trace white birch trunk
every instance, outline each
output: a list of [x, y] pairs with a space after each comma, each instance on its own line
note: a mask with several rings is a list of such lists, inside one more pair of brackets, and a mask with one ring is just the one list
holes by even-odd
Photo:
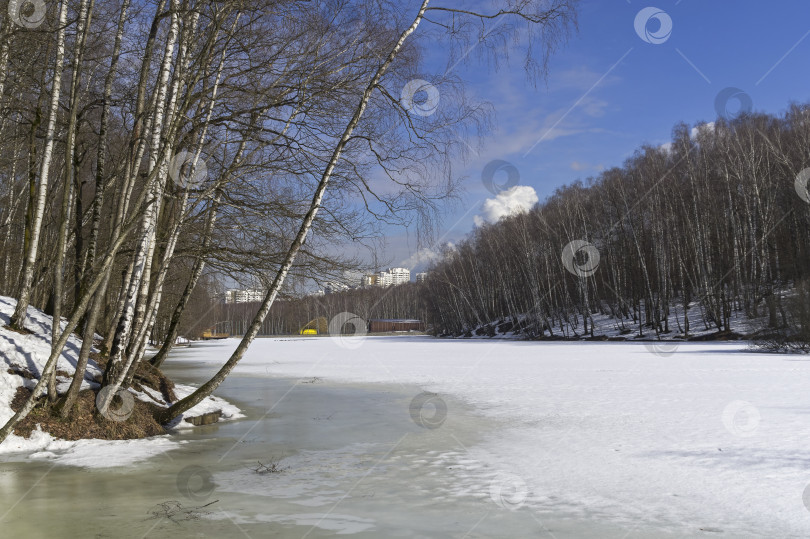
[[[171, 0], [171, 24], [168, 35], [156, 91], [156, 99], [157, 109], [154, 116], [151, 146], [149, 174], [157, 172], [157, 176], [150, 183], [148, 189], [149, 196], [143, 218], [134, 260], [132, 277], [129, 284], [123, 313], [118, 324], [104, 381], [106, 386], [112, 386], [112, 390], [107, 393], [111, 399], [120, 386], [132, 360], [124, 358], [133, 325], [136, 305], [143, 276], [147, 270], [149, 253], [153, 246], [158, 209], [162, 195], [165, 182], [165, 158], [161, 158], [160, 153], [166, 153], [166, 149], [161, 150], [161, 137], [164, 116], [167, 108], [164, 103], [168, 92], [170, 68], [179, 30], [178, 0]], [[101, 403], [101, 408], [106, 407], [110, 402]]]
[[[71, 334], [76, 328], [87, 309], [92, 298], [100, 286], [107, 271], [111, 268], [115, 258], [125, 239], [136, 225], [136, 221], [132, 220], [123, 226], [120, 233], [113, 242], [95, 274], [96, 275], [73, 312], [57, 342], [52, 345], [50, 356], [42, 370], [40, 379], [34, 388], [31, 394], [19, 411], [0, 428], [0, 444], [4, 441], [18, 423], [24, 419], [34, 407], [37, 401], [46, 389], [48, 379], [55, 368], [58, 360]], [[138, 205], [142, 204], [146, 197], [145, 191], [139, 199]]]
[[40, 180], [38, 185], [30, 233], [30, 239], [27, 252], [23, 261], [22, 280], [16, 308], [10, 322], [11, 327], [19, 329], [24, 327], [27, 309], [30, 301], [38, 251], [39, 241], [47, 196], [50, 168], [53, 155], [53, 149], [55, 138], [55, 129], [59, 106], [65, 49], [65, 37], [67, 22], [67, 1], [63, 0], [60, 5], [57, 40], [57, 45], [48, 123], [45, 138], [45, 142], [39, 174]]
[[[70, 86], [70, 94], [68, 103], [69, 117], [65, 147], [65, 177], [62, 209], [58, 239], [54, 276], [54, 308], [52, 330], [52, 337], [54, 342], [59, 337], [60, 328], [64, 273], [63, 268], [66, 251], [68, 225], [70, 221], [70, 211], [74, 180], [74, 155], [76, 134], [78, 90], [81, 79], [81, 66], [87, 33], [92, 17], [92, 12], [94, 0], [82, 0], [79, 9], [79, 14], [77, 26], [77, 37], [72, 64], [72, 78]], [[56, 395], [50, 394], [55, 381], [49, 385], [49, 397], [53, 399]], [[74, 196], [81, 197], [80, 190]]]
[[404, 31], [382, 65], [377, 70], [365, 88], [357, 108], [339, 140], [315, 191], [308, 212], [304, 218], [297, 234], [288, 251], [280, 268], [248, 330], [229, 359], [214, 376], [194, 392], [168, 408], [158, 412], [155, 416], [159, 422], [166, 422], [183, 413], [209, 396], [225, 379], [241, 359], [257, 334], [281, 288], [284, 281], [313, 223], [320, 206], [331, 176], [353, 132], [363, 115], [373, 92], [388, 69], [398, 55], [407, 38], [416, 30], [423, 18], [430, 0], [423, 0], [418, 13], [411, 25]]
[[[142, 356], [148, 338], [155, 324], [162, 297], [162, 291], [168, 271], [179, 237], [184, 215], [188, 206], [189, 192], [188, 186], [186, 186], [179, 212], [179, 216], [172, 229], [162, 260], [146, 312], [146, 321], [141, 327], [134, 340], [135, 344], [133, 348], [135, 362], [139, 361]], [[220, 58], [211, 92], [211, 96], [203, 128], [197, 143], [197, 148], [191, 164], [190, 177], [194, 176], [207, 135], [208, 130], [216, 102], [227, 49], [226, 46]], [[243, 147], [241, 146], [236, 159], [240, 158]], [[131, 369], [130, 375], [135, 371]]]
[[[164, 125], [160, 134], [163, 140], [164, 158], [160, 164], [160, 199], [162, 200], [168, 178], [170, 156], [175, 144], [176, 127], [175, 122], [178, 116], [177, 105], [179, 95], [188, 70], [190, 41], [195, 34], [199, 14], [193, 13], [190, 21], [184, 24], [179, 40], [179, 48], [177, 56], [177, 65], [174, 74], [169, 101], [166, 107]], [[153, 227], [153, 236], [146, 260], [146, 267], [142, 277], [126, 354], [129, 359], [130, 367], [138, 362], [140, 357], [139, 352], [141, 338], [151, 329], [149, 325], [150, 311], [157, 292], [162, 288], [162, 280], [155, 284], [153, 293], [150, 298], [150, 291], [156, 244], [156, 231]], [[175, 239], [173, 243], [170, 233], [169, 243], [164, 253], [164, 260], [170, 261], [173, 255]], [[155, 223], [159, 222], [162, 204], [156, 205]], [[181, 216], [184, 211], [188, 195], [186, 191]]]

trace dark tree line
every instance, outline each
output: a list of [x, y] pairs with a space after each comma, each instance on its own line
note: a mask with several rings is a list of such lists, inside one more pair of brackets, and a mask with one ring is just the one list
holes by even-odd
[[[422, 284], [411, 283], [386, 288], [376, 287], [369, 287], [322, 295], [311, 295], [301, 298], [289, 298], [277, 300], [271, 308], [260, 329], [259, 335], [288, 335], [297, 334], [309, 323], [317, 319], [324, 318], [328, 322], [342, 313], [351, 313], [366, 321], [374, 319], [412, 319], [426, 320], [428, 315], [422, 295]], [[256, 303], [226, 304], [220, 303], [205, 316], [204, 321], [194, 325], [188, 336], [192, 338], [214, 323], [220, 332], [242, 335], [259, 307]], [[319, 328], [319, 334], [324, 333], [323, 328]]]
[[[733, 312], [751, 319], [763, 319], [767, 328], [797, 327], [796, 317], [789, 314], [785, 297], [810, 277], [810, 200], [801, 196], [800, 173], [810, 165], [810, 106], [793, 104], [783, 116], [756, 114], [700, 126], [694, 131], [682, 124], [675, 127], [671, 145], [640, 148], [622, 167], [606, 170], [596, 177], [561, 188], [530, 211], [475, 230], [471, 236], [451, 250], [430, 270], [423, 296], [428, 306], [429, 320], [437, 333], [460, 335], [489, 324], [505, 323], [529, 336], [592, 336], [599, 333], [592, 320], [597, 313], [611, 315], [611, 327], [641, 336], [688, 335], [696, 328], [729, 332]], [[569, 253], [571, 272], [562, 257]]]
[[[496, 329], [515, 331], [529, 337], [595, 337], [608, 328], [627, 335], [652, 338], [689, 337], [697, 330], [730, 334], [732, 318], [747, 320], [746, 333], [761, 339], [769, 349], [806, 349], [810, 324], [810, 205], [802, 172], [810, 166], [810, 107], [795, 104], [781, 117], [759, 114], [690, 127], [682, 123], [674, 128], [672, 143], [659, 147], [643, 146], [620, 168], [608, 169], [596, 177], [561, 188], [530, 211], [476, 229], [465, 241], [443, 251], [441, 260], [430, 269], [426, 283], [394, 287], [352, 290], [326, 296], [289, 299], [273, 307], [262, 330], [262, 334], [294, 334], [311, 319], [351, 312], [363, 318], [416, 318], [427, 322], [434, 333], [441, 335], [495, 334]], [[238, 331], [256, 308], [244, 305], [216, 311]], [[594, 317], [599, 314], [609, 321], [609, 327], [597, 327]]]

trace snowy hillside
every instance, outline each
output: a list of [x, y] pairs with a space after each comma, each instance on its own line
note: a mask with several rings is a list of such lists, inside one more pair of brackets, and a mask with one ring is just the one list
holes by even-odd
[[[51, 351], [51, 334], [52, 318], [36, 309], [29, 307], [25, 326], [32, 334], [23, 334], [12, 331], [6, 327], [16, 304], [14, 299], [0, 296], [0, 425], [4, 423], [13, 416], [11, 403], [19, 387], [34, 388]], [[44, 432], [36, 431], [27, 439], [13, 434], [0, 445], [0, 453], [32, 452], [31, 458], [52, 458], [67, 464], [115, 466], [129, 464], [174, 447], [178, 443], [165, 436], [145, 440], [125, 441], [82, 440], [77, 442], [58, 440]], [[70, 385], [82, 341], [72, 334], [60, 357], [56, 368], [59, 394], [64, 393]], [[220, 398], [212, 397], [186, 412], [177, 423], [175, 427], [189, 427], [188, 423], [183, 422], [182, 417], [194, 417], [215, 410], [222, 410], [224, 419], [234, 419], [243, 417], [238, 408]], [[102, 370], [91, 358], [81, 389], [98, 389]], [[131, 390], [135, 398], [163, 406], [167, 405], [156, 395]], [[179, 399], [188, 394], [195, 388], [177, 385], [176, 390]], [[116, 458], [98, 458], [99, 447], [105, 447], [104, 452]]]
[[[608, 339], [620, 341], [672, 341], [695, 340], [711, 340], [718, 335], [718, 328], [706, 318], [706, 314], [699, 304], [692, 303], [686, 314], [690, 323], [688, 336], [685, 335], [683, 305], [674, 305], [667, 319], [668, 332], [657, 335], [652, 327], [642, 324], [640, 337], [639, 324], [630, 317], [620, 318], [609, 313], [606, 307], [603, 312], [596, 312], [591, 315], [587, 334], [580, 314], [571, 315], [568, 321], [559, 322], [553, 329], [555, 338], [575, 340], [589, 338], [592, 322], [594, 339]], [[520, 324], [531, 325], [532, 318], [522, 314], [514, 320], [510, 317], [498, 319], [487, 324], [482, 324], [464, 333], [465, 337], [483, 337], [522, 338], [527, 337], [527, 332], [520, 329]], [[747, 340], [747, 336], [766, 326], [766, 317], [762, 317], [754, 319], [748, 318], [742, 310], [732, 310], [730, 317], [730, 332], [723, 335], [722, 340]], [[548, 328], [542, 336], [549, 339]], [[537, 327], [532, 327], [531, 331], [536, 331]]]

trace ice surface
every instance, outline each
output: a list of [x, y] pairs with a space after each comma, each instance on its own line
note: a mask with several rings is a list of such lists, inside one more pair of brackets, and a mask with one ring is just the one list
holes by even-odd
[[[667, 350], [652, 344], [441, 340], [424, 337], [370, 337], [352, 340], [328, 338], [258, 339], [250, 349], [235, 373], [253, 376], [276, 376], [346, 382], [415, 384], [428, 391], [461, 399], [503, 426], [456, 459], [460, 479], [447, 487], [447, 496], [503, 496], [504, 502], [631, 526], [641, 523], [674, 532], [685, 529], [723, 530], [730, 535], [810, 535], [810, 514], [801, 499], [810, 479], [806, 442], [810, 427], [809, 362], [800, 357], [752, 353], [741, 343], [681, 343]], [[238, 340], [191, 346], [194, 353], [183, 356], [200, 364], [220, 364]]]
[[[651, 532], [688, 536], [721, 532], [727, 536], [810, 536], [810, 514], [803, 501], [810, 478], [806, 450], [810, 405], [807, 383], [810, 364], [804, 357], [752, 353], [744, 343], [613, 343], [450, 340], [415, 337], [315, 338], [257, 339], [219, 394], [245, 401], [261, 400], [269, 420], [286, 393], [269, 397], [261, 391], [262, 380], [296, 379], [295, 394], [309, 387], [316, 398], [324, 384], [376, 384], [435, 392], [437, 396], [422, 400], [427, 418], [446, 409], [447, 423], [437, 422], [432, 432], [451, 438], [442, 445], [426, 449], [423, 442], [385, 456], [375, 491], [352, 492], [345, 487], [346, 477], [362, 479], [381, 452], [352, 438], [377, 424], [371, 421], [381, 410], [359, 407], [353, 414], [353, 433], [326, 409], [309, 410], [311, 425], [268, 423], [267, 440], [283, 440], [287, 432], [299, 447], [288, 459], [298, 470], [269, 487], [241, 468], [215, 472], [220, 492], [260, 493], [285, 505], [286, 511], [236, 512], [232, 518], [287, 526], [319, 520], [325, 533], [375, 533], [363, 512], [327, 511], [349, 491], [349, 499], [367, 495], [381, 507], [403, 484], [388, 481], [386, 473], [413, 475], [412, 495], [442, 509], [461, 500], [479, 500], [506, 512], [529, 509], [535, 518], [564, 518], [610, 526], [643, 537]], [[29, 440], [7, 439], [0, 451], [30, 451], [33, 459], [87, 466], [101, 460], [120, 467], [176, 446], [167, 438], [132, 443], [55, 441], [40, 432]], [[239, 342], [232, 340], [193, 344], [171, 355], [166, 368], [196, 373], [201, 380], [219, 368]], [[6, 363], [38, 368], [22, 350], [47, 350], [46, 318], [40, 335], [22, 336], [0, 329], [0, 353]], [[472, 421], [470, 414], [482, 418], [480, 438], [467, 446], [454, 439], [453, 420]], [[0, 397], [9, 397], [22, 379], [0, 371]], [[237, 425], [239, 446], [250, 447], [251, 427]], [[67, 371], [79, 347], [73, 341], [59, 364]], [[240, 377], [259, 386], [235, 393], [226, 392]], [[222, 407], [227, 415], [240, 413], [217, 400], [208, 400], [204, 410]], [[0, 302], [0, 316], [7, 316], [12, 304]], [[305, 448], [329, 439], [330, 448]], [[7, 408], [0, 407], [0, 420], [11, 415]], [[415, 421], [423, 416], [411, 409]]]

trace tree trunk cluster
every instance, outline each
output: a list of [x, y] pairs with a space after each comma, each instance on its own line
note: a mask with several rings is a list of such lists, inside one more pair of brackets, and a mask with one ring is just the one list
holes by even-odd
[[[29, 305], [54, 315], [51, 353], [30, 399], [0, 431], [0, 443], [43, 397], [69, 418], [94, 344], [107, 359], [101, 408], [131, 384], [151, 342], [161, 349], [152, 364], [160, 366], [189, 318], [205, 317], [188, 306], [201, 307], [217, 281], [254, 281], [267, 293], [236, 352], [219, 373], [198, 391], [158, 415], [166, 422], [209, 395], [240, 360], [279, 294], [289, 294], [300, 280], [324, 277], [357, 266], [357, 257], [333, 247], [352, 240], [370, 248], [382, 222], [418, 223], [426, 231], [457, 184], [450, 164], [459, 154], [459, 138], [486, 129], [486, 107], [467, 101], [452, 71], [430, 78], [446, 105], [430, 114], [417, 113], [401, 93], [419, 73], [428, 39], [443, 37], [452, 52], [479, 45], [492, 56], [508, 52], [502, 33], [530, 33], [540, 61], [526, 63], [534, 75], [544, 75], [547, 58], [576, 17], [573, 0], [532, 0], [491, 12], [459, 11], [424, 1], [412, 6], [376, 0], [354, 2], [153, 0], [135, 5], [129, 0], [104, 5], [93, 0], [50, 1], [37, 29], [19, 25], [13, 14], [0, 13], [0, 292], [18, 299], [10, 326], [23, 331]], [[56, 394], [55, 365], [73, 332], [84, 338], [74, 378], [67, 394]], [[502, 17], [515, 22], [497, 36], [479, 35], [480, 27], [499, 27]], [[434, 33], [417, 31], [424, 22]]]

